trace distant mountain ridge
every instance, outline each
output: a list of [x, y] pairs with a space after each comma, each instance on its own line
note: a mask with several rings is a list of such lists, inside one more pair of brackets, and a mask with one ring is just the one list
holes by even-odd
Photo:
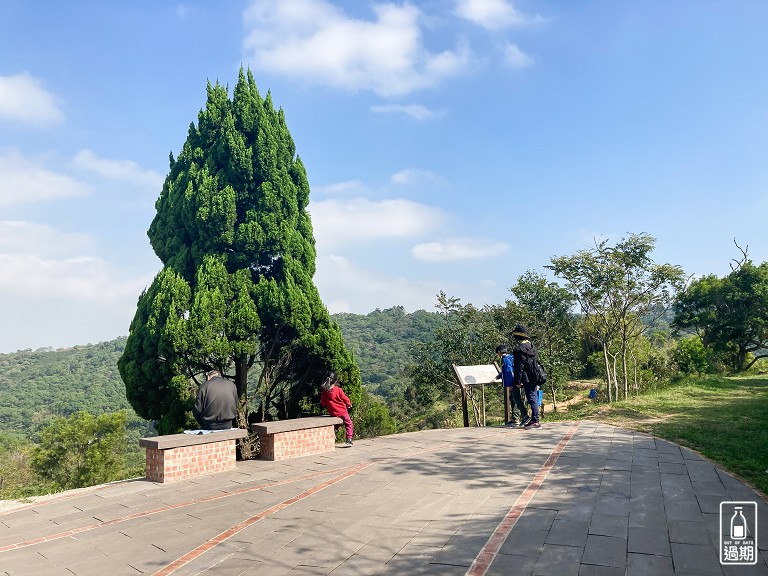
[[[97, 414], [125, 409], [138, 420], [126, 399], [124, 386], [117, 369], [117, 362], [124, 349], [127, 337], [120, 337], [111, 341], [54, 350], [47, 348], [0, 354], [0, 432], [27, 436], [31, 435], [54, 416], [67, 416], [79, 410]], [[339, 324], [347, 347], [352, 351], [360, 368], [363, 384], [372, 392], [387, 397], [403, 382], [403, 370], [412, 362], [411, 351], [416, 342], [429, 340], [441, 319], [440, 315], [422, 310], [407, 314], [401, 306], [360, 315], [345, 313], [331, 316]]]
[[95, 414], [126, 409], [133, 412], [127, 401], [123, 384], [118, 372], [116, 363], [122, 352], [127, 338], [123, 337], [107, 342], [56, 350], [41, 349], [0, 355], [0, 432], [17, 433], [28, 435], [55, 416], [65, 416], [80, 411], [87, 411]]

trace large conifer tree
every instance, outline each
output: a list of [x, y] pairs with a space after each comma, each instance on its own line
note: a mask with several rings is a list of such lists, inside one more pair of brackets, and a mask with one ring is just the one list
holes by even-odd
[[242, 70], [230, 101], [226, 87], [208, 84], [206, 107], [198, 114], [198, 125], [191, 124], [185, 144], [175, 160], [171, 154], [169, 172], [156, 205], [157, 213], [148, 231], [152, 247], [164, 265], [149, 288], [141, 294], [125, 348], [118, 364], [130, 403], [141, 417], [158, 421], [158, 432], [171, 433], [191, 424], [189, 411], [205, 368], [215, 367], [235, 380], [241, 400], [241, 426], [249, 411], [251, 420], [279, 419], [317, 411], [318, 386], [326, 369], [337, 371], [353, 403], [361, 394], [359, 370], [344, 345], [339, 328], [323, 305], [313, 281], [316, 254], [310, 217], [306, 209], [310, 197], [305, 169], [295, 150], [282, 110], [275, 110], [270, 94], [261, 98], [251, 73]]

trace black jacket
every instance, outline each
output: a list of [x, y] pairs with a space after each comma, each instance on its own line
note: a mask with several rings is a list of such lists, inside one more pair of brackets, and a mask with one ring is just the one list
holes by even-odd
[[212, 425], [221, 425], [236, 421], [237, 416], [238, 396], [235, 383], [228, 379], [218, 376], [204, 382], [199, 390], [193, 410], [193, 415], [203, 429], [210, 429]]
[[530, 368], [535, 360], [537, 352], [533, 344], [528, 340], [523, 340], [518, 342], [513, 350], [514, 366], [515, 366], [514, 383], [517, 386], [534, 386], [536, 383], [529, 380], [528, 372]]

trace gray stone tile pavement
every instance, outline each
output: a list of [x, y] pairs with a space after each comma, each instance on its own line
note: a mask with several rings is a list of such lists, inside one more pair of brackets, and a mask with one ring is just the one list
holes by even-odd
[[[581, 422], [567, 445], [561, 443], [574, 423], [545, 423], [541, 430], [512, 430], [499, 427], [435, 430], [357, 441], [354, 447], [329, 454], [279, 462], [239, 462], [237, 470], [163, 486], [138, 479], [65, 494], [0, 514], [0, 576], [177, 575], [274, 576], [304, 574], [360, 575], [371, 574], [467, 574], [477, 558], [491, 558], [486, 574], [581, 576], [768, 575], [768, 506], [750, 488], [690, 450], [647, 435], [591, 422]], [[761, 557], [755, 567], [721, 567], [718, 559], [719, 505], [722, 500], [758, 500]], [[513, 509], [520, 517], [497, 548], [486, 548], [492, 536]], [[559, 443], [563, 451], [536, 490], [528, 489]], [[190, 560], [172, 569], [171, 564], [190, 552]]]

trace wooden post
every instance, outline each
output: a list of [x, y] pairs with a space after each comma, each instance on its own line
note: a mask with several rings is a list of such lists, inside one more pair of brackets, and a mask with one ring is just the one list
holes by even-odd
[[486, 426], [486, 405], [485, 401], [484, 384], [481, 384], [482, 403], [483, 417], [483, 426]]
[[462, 406], [463, 418], [464, 427], [469, 427], [469, 420], [467, 400], [467, 393], [466, 388], [463, 382], [455, 364], [452, 364], [453, 369], [460, 387], [461, 393]]
[[466, 387], [461, 383], [462, 408], [463, 414], [463, 419], [464, 427], [470, 427], [469, 420]]

